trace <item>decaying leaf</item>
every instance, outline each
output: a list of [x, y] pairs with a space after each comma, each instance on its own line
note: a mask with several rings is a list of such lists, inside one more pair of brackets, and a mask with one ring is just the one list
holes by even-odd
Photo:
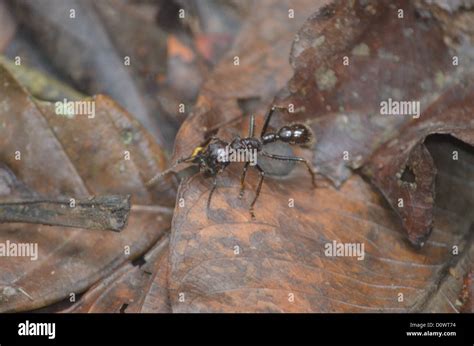
[[58, 100], [62, 100], [66, 99], [71, 100], [78, 100], [87, 97], [65, 84], [57, 80], [52, 76], [21, 65], [15, 65], [14, 62], [0, 55], [0, 63], [20, 82], [22, 86], [26, 88], [31, 95], [40, 100], [49, 101], [53, 102]]
[[[424, 112], [418, 120], [410, 123], [400, 130], [400, 135], [379, 148], [362, 170], [382, 192], [392, 206], [401, 217], [403, 225], [408, 234], [409, 240], [415, 245], [422, 246], [431, 231], [433, 224], [433, 211], [435, 200], [435, 183], [436, 169], [430, 154], [424, 144], [426, 137], [432, 134], [448, 134], [469, 144], [474, 145], [474, 86], [473, 82], [467, 82], [459, 85], [443, 95]], [[460, 158], [454, 149], [450, 156], [453, 165], [460, 160], [465, 161], [465, 157]]]
[[73, 293], [80, 293], [101, 278], [106, 276], [126, 260], [138, 257], [151, 247], [169, 226], [169, 215], [163, 207], [173, 202], [173, 186], [161, 191], [147, 189], [144, 183], [156, 172], [162, 170], [166, 163], [163, 152], [128, 114], [107, 97], [101, 96], [84, 100], [95, 104], [95, 118], [89, 118], [84, 115], [69, 116], [56, 114], [54, 104], [34, 101], [4, 68], [0, 66], [0, 161], [9, 167], [30, 190], [47, 197], [65, 196], [77, 198], [109, 194], [131, 194], [133, 205], [127, 228], [119, 233], [26, 224], [0, 224], [0, 243], [22, 243], [37, 244], [38, 258], [35, 262], [27, 257], [12, 257], [2, 265], [0, 276], [0, 311], [15, 311], [35, 309], [61, 300]]
[[167, 281], [168, 259], [169, 253], [168, 251], [169, 239], [168, 235], [164, 235], [152, 249], [148, 251], [141, 261], [135, 261], [135, 263], [125, 263], [110, 276], [96, 284], [85, 293], [78, 302], [62, 312], [123, 312], [131, 313], [136, 312], [171, 312], [168, 299]]
[[[142, 21], [130, 15], [123, 15], [123, 7], [114, 8], [114, 12], [109, 14], [103, 22], [92, 1], [72, 1], [66, 2], [53, 0], [40, 3], [33, 1], [10, 1], [12, 11], [23, 26], [28, 29], [31, 36], [41, 43], [41, 48], [48, 58], [68, 79], [73, 81], [85, 92], [92, 94], [106, 92], [128, 110], [141, 124], [147, 128], [161, 146], [166, 145], [170, 142], [164, 140], [168, 123], [161, 112], [150, 113], [145, 97], [141, 94], [143, 90], [134, 81], [131, 66], [143, 67], [144, 63], [150, 70], [150, 64], [146, 65], [141, 55], [147, 46], [153, 46], [154, 66], [161, 66], [160, 72], [165, 69], [166, 43], [162, 39], [163, 34], [157, 27], [144, 25]], [[137, 44], [125, 48], [122, 40], [114, 35], [118, 30], [116, 22], [118, 18], [116, 12], [122, 13], [121, 24], [129, 29], [128, 34], [137, 36], [131, 41]], [[107, 7], [107, 2], [98, 6], [103, 9]], [[146, 42], [138, 41], [139, 37], [143, 38]], [[150, 75], [156, 72], [149, 70]], [[148, 35], [140, 35], [144, 31]], [[127, 56], [130, 60], [127, 65]]]
[[[461, 196], [470, 201], [471, 211], [468, 219], [462, 210], [435, 209], [435, 228], [421, 251], [415, 250], [406, 240], [396, 215], [369, 183], [354, 175], [338, 190], [332, 187], [312, 190], [304, 168], [287, 180], [267, 180], [255, 209], [257, 220], [252, 222], [248, 214], [248, 206], [255, 193], [256, 177], [250, 178], [244, 200], [238, 200], [239, 188], [238, 179], [240, 171], [236, 169], [221, 175], [211, 206], [210, 218], [206, 218], [206, 203], [211, 182], [196, 175], [181, 185], [179, 195], [185, 202], [185, 207], [175, 207], [170, 248], [170, 275], [169, 280], [171, 305], [174, 312], [383, 312], [424, 311], [427, 306], [436, 311], [452, 311], [451, 305], [445, 305], [445, 297], [437, 305], [433, 302], [440, 283], [444, 281], [447, 269], [459, 260], [466, 266], [472, 265], [474, 247], [469, 233], [472, 222], [473, 191], [471, 186], [454, 185], [455, 178], [446, 176], [442, 184], [451, 184], [451, 193], [440, 196], [448, 205]], [[363, 259], [354, 251], [352, 256], [329, 256], [327, 251], [335, 242], [365, 247]], [[451, 251], [455, 244], [459, 249], [459, 255], [454, 257]], [[472, 169], [468, 173], [471, 181], [474, 177]], [[450, 304], [457, 299], [449, 294]], [[291, 198], [294, 202], [294, 208], [289, 207]], [[452, 282], [447, 287], [457, 287]]]

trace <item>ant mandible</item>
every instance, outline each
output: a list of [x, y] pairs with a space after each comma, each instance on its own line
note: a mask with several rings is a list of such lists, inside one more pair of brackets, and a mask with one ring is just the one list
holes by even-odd
[[[252, 114], [250, 118], [249, 131], [247, 138], [236, 137], [229, 143], [224, 141], [216, 137], [212, 137], [208, 144], [196, 147], [193, 152], [189, 157], [181, 158], [170, 168], [157, 175], [150, 180], [146, 185], [151, 185], [166, 174], [170, 173], [179, 163], [191, 163], [198, 166], [200, 171], [213, 178], [213, 184], [207, 200], [207, 212], [209, 211], [212, 197], [217, 187], [217, 175], [223, 171], [231, 162], [222, 159], [222, 152], [226, 150], [226, 147], [236, 150], [242, 149], [247, 150], [253, 150], [262, 155], [271, 159], [304, 163], [311, 176], [313, 187], [316, 187], [315, 178], [315, 174], [307, 160], [301, 157], [272, 154], [267, 152], [263, 148], [265, 144], [271, 143], [279, 141], [293, 145], [303, 145], [309, 143], [313, 137], [311, 131], [307, 126], [298, 123], [284, 126], [280, 128], [277, 132], [266, 133], [270, 121], [275, 110], [288, 110], [284, 107], [273, 106], [266, 115], [260, 137], [254, 137], [255, 119]], [[251, 218], [255, 220], [254, 206], [260, 194], [265, 175], [265, 171], [257, 164], [254, 165], [259, 172], [259, 181], [257, 187], [256, 194], [249, 208]], [[240, 188], [239, 199], [243, 197], [245, 186], [244, 184], [250, 162], [248, 160], [244, 165], [240, 181]]]

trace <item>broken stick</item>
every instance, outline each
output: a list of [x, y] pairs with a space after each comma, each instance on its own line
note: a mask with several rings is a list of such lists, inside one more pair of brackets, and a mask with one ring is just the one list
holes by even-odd
[[130, 195], [109, 195], [77, 200], [73, 199], [49, 199], [32, 197], [19, 199], [10, 201], [0, 201], [0, 223], [9, 222], [15, 222], [41, 224], [55, 226], [73, 227], [89, 229], [108, 230], [119, 232], [125, 227], [130, 210]]

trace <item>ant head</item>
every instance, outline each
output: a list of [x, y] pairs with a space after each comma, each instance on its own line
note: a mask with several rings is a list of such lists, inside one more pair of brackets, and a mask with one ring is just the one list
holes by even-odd
[[197, 146], [193, 151], [191, 155], [187, 160], [187, 162], [189, 162], [193, 164], [198, 166], [201, 171], [206, 172], [210, 170], [210, 168], [208, 165], [208, 152], [207, 148], [209, 147]]
[[194, 162], [198, 162], [203, 156], [203, 151], [204, 153], [205, 148], [201, 146], [197, 146], [193, 151], [190, 157], [190, 161]]

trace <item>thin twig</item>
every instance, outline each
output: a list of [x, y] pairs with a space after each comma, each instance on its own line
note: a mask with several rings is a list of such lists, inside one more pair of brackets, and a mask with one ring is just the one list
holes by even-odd
[[130, 195], [109, 195], [77, 200], [60, 198], [56, 200], [36, 197], [0, 202], [0, 223], [5, 222], [14, 222], [40, 224], [55, 226], [73, 227], [89, 229], [120, 231], [125, 227], [130, 211]]

